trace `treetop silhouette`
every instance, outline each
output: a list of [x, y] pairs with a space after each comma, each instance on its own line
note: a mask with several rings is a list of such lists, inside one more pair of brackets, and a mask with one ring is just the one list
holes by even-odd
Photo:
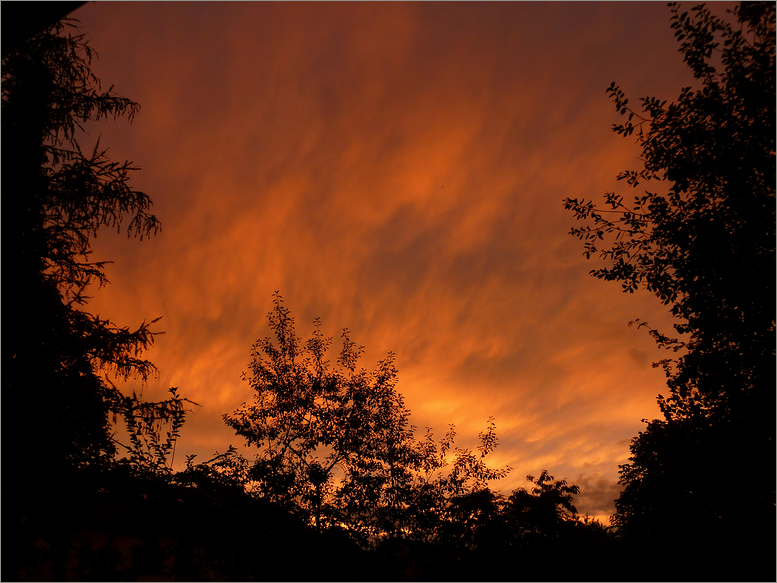
[[659, 345], [681, 355], [678, 359], [662, 359], [672, 396], [659, 400], [666, 415], [723, 414], [745, 394], [765, 407], [772, 395], [773, 375], [768, 373], [774, 358], [775, 213], [774, 50], [775, 15], [773, 3], [743, 3], [732, 11], [740, 27], [714, 17], [702, 4], [682, 13], [680, 4], [671, 3], [672, 25], [684, 58], [701, 86], [684, 88], [676, 102], [668, 103], [653, 97], [642, 98], [642, 114], [632, 109], [623, 91], [614, 83], [606, 90], [626, 122], [612, 129], [621, 136], [635, 135], [645, 161], [642, 170], [627, 170], [617, 176], [631, 188], [648, 187], [628, 205], [621, 194], [605, 193], [606, 210], [600, 210], [590, 201], [567, 198], [564, 205], [579, 219], [594, 222], [570, 232], [584, 241], [587, 258], [598, 253], [610, 266], [592, 270], [594, 277], [621, 282], [625, 292], [644, 287], [668, 306], [678, 321], [674, 330], [688, 339], [674, 338], [655, 330], [650, 330]]
[[[747, 566], [742, 571], [729, 561], [725, 571], [709, 572], [716, 577], [774, 577], [774, 563], [763, 560], [774, 555], [774, 539], [758, 533], [774, 532], [775, 508], [775, 129], [775, 4], [764, 2], [743, 2], [730, 11], [734, 22], [714, 16], [703, 4], [684, 12], [678, 3], [670, 3], [671, 19], [680, 50], [697, 83], [683, 89], [674, 103], [652, 97], [642, 98], [642, 112], [632, 109], [624, 92], [614, 83], [606, 90], [625, 122], [612, 128], [621, 136], [634, 136], [642, 149], [642, 169], [624, 171], [617, 177], [631, 188], [645, 188], [629, 205], [619, 193], [605, 193], [605, 210], [590, 201], [567, 198], [564, 205], [588, 225], [570, 231], [584, 242], [586, 258], [597, 254], [607, 265], [591, 272], [597, 278], [620, 282], [625, 292], [644, 287], [671, 308], [678, 337], [661, 332], [643, 322], [660, 347], [674, 354], [654, 364], [665, 370], [670, 395], [657, 397], [664, 419], [654, 420], [632, 441], [630, 462], [620, 466], [622, 490], [613, 521], [625, 539], [633, 543], [635, 556], [647, 560], [671, 543], [683, 544], [701, 563], [715, 563], [729, 553]], [[721, 494], [720, 476], [744, 467], [760, 476], [756, 485], [737, 496]], [[687, 562], [687, 571], [673, 571], [679, 579], [700, 573]]]
[[[322, 334], [320, 320], [315, 320], [313, 336], [305, 343], [296, 335], [294, 319], [277, 291], [267, 320], [276, 339], [265, 338], [254, 344], [250, 372], [242, 375], [254, 392], [253, 402], [224, 417], [225, 422], [259, 451], [250, 472], [254, 492], [297, 512], [319, 528], [328, 528], [343, 523], [369, 540], [419, 530], [419, 523], [431, 518], [424, 513], [473, 488], [484, 488], [488, 481], [502, 478], [510, 469], [492, 470], [483, 460], [497, 445], [493, 420], [480, 438], [479, 456], [465, 449], [451, 449], [456, 432], [452, 426], [438, 447], [430, 430], [422, 441], [415, 442], [402, 395], [396, 389], [397, 373], [392, 352], [370, 373], [357, 365], [364, 348], [357, 346], [346, 328], [342, 334], [343, 344], [333, 367], [325, 356], [333, 341]], [[443, 472], [449, 453], [455, 457], [449, 472]]]
[[[125, 229], [128, 236], [143, 238], [159, 231], [160, 223], [150, 211], [152, 201], [148, 195], [129, 186], [130, 175], [137, 169], [131, 162], [113, 162], [97, 140], [93, 148], [84, 148], [91, 122], [107, 119], [133, 118], [140, 106], [132, 100], [115, 94], [112, 87], [104, 92], [90, 67], [95, 53], [73, 20], [63, 20], [4, 51], [2, 60], [3, 210], [7, 218], [4, 235], [10, 243], [3, 247], [4, 273], [13, 275], [4, 289], [5, 330], [3, 357], [3, 394], [6, 410], [23, 411], [37, 422], [24, 423], [25, 414], [7, 421], [26, 444], [54, 466], [69, 465], [110, 464], [117, 449], [110, 430], [110, 416], [120, 415], [129, 423], [133, 464], [144, 460], [147, 467], [161, 467], [167, 463], [153, 458], [169, 449], [159, 439], [159, 422], [174, 423], [167, 441], [175, 439], [184, 415], [183, 400], [173, 391], [173, 397], [156, 405], [125, 396], [109, 378], [138, 379], [143, 383], [158, 372], [141, 354], [152, 346], [155, 334], [150, 327], [159, 319], [141, 323], [135, 331], [85, 311], [87, 287], [106, 285], [105, 262], [91, 262], [91, 239], [102, 227]], [[4, 445], [6, 460], [16, 459], [23, 466], [24, 452]], [[138, 448], [146, 438], [149, 447]]]

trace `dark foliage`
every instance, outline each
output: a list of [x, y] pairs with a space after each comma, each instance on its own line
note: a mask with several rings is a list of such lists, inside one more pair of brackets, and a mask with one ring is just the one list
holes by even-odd
[[[622, 282], [623, 290], [632, 291], [642, 286], [656, 295], [678, 320], [675, 329], [688, 340], [673, 339], [657, 331], [651, 331], [659, 344], [682, 354], [678, 360], [664, 360], [672, 396], [660, 402], [668, 415], [686, 417], [693, 413], [723, 415], [740, 410], [745, 402], [759, 405], [748, 414], [772, 403], [774, 345], [775, 291], [775, 139], [774, 122], [775, 16], [773, 3], [746, 3], [734, 10], [739, 27], [717, 19], [701, 6], [688, 13], [672, 4], [672, 21], [684, 58], [701, 84], [701, 89], [684, 88], [676, 102], [670, 104], [651, 97], [642, 99], [644, 116], [631, 111], [624, 93], [613, 83], [608, 90], [620, 114], [629, 114], [627, 123], [613, 127], [617, 133], [629, 136], [638, 130], [637, 142], [643, 149], [644, 169], [624, 172], [618, 176], [631, 187], [652, 186], [628, 208], [620, 194], [606, 194], [607, 212], [595, 209], [593, 202], [567, 198], [566, 205], [580, 219], [592, 219], [594, 224], [571, 231], [585, 242], [587, 257], [597, 253], [612, 265], [591, 272], [595, 277]], [[612, 243], [610, 247], [599, 250], [600, 241]]]
[[[343, 332], [343, 348], [337, 360], [338, 369], [332, 371], [325, 356], [332, 339], [324, 337], [317, 321], [313, 336], [304, 347], [296, 335], [293, 318], [276, 293], [275, 307], [268, 317], [278, 343], [277, 348], [269, 338], [257, 343], [254, 347], [251, 375], [243, 375], [255, 391], [254, 402], [225, 417], [225, 422], [251, 445], [261, 449], [252, 469], [257, 493], [297, 510], [320, 526], [322, 518], [328, 522], [337, 521], [334, 498], [339, 498], [341, 510], [352, 503], [359, 505], [352, 513], [367, 512], [374, 501], [386, 495], [381, 492], [394, 487], [392, 467], [407, 453], [408, 440], [407, 415], [400, 396], [395, 390], [396, 372], [391, 354], [372, 375], [356, 368], [361, 351], [350, 339], [347, 330]], [[346, 483], [335, 492], [333, 481], [336, 467], [344, 473]]]
[[[2, 147], [3, 276], [2, 417], [5, 438], [2, 443], [4, 526], [14, 530], [3, 541], [15, 541], [18, 528], [34, 529], [29, 517], [44, 499], [68, 500], [51, 490], [72, 494], [116, 464], [117, 444], [112, 435], [112, 425], [120, 416], [127, 423], [130, 435], [129, 456], [119, 466], [138, 474], [170, 474], [167, 456], [184, 420], [184, 401], [173, 388], [170, 400], [148, 404], [122, 393], [110, 379], [146, 381], [157, 369], [141, 355], [153, 342], [154, 334], [145, 322], [133, 331], [85, 311], [87, 287], [105, 285], [104, 263], [90, 262], [90, 239], [103, 227], [126, 228], [128, 235], [144, 237], [158, 231], [158, 220], [149, 213], [151, 198], [128, 185], [132, 164], [112, 162], [98, 144], [87, 154], [81, 148], [90, 121], [134, 116], [139, 106], [130, 100], [102, 90], [89, 65], [94, 53], [70, 21], [60, 22], [2, 51]], [[3, 563], [3, 578], [15, 579], [20, 572], [14, 566], [25, 554], [13, 553]], [[53, 529], [57, 522], [55, 512], [48, 523]]]
[[490, 469], [484, 459], [498, 444], [493, 419], [479, 437], [477, 452], [453, 447], [456, 432], [452, 426], [438, 444], [429, 429], [420, 441], [413, 438], [413, 428], [407, 425], [408, 413], [396, 388], [396, 374], [390, 354], [372, 375], [356, 367], [361, 350], [355, 346], [346, 330], [336, 369], [330, 366], [325, 354], [332, 340], [323, 336], [318, 320], [312, 337], [305, 346], [297, 336], [293, 318], [277, 293], [268, 320], [276, 339], [267, 338], [255, 344], [250, 374], [244, 375], [254, 391], [254, 402], [225, 417], [226, 422], [259, 451], [255, 461], [245, 459], [233, 449], [197, 466], [190, 457], [187, 471], [175, 477], [179, 480], [210, 480], [229, 488], [244, 488], [255, 497], [279, 504], [328, 536], [343, 535], [370, 552], [364, 555], [371, 565], [366, 577], [373, 580], [508, 580], [546, 577], [545, 569], [560, 555], [571, 559], [562, 566], [553, 565], [555, 576], [573, 579], [617, 579], [621, 576], [603, 567], [587, 573], [579, 567], [589, 556], [612, 562], [616, 554], [615, 543], [608, 529], [595, 521], [579, 518], [573, 500], [580, 488], [555, 479], [543, 470], [539, 477], [527, 476], [532, 488], [515, 490], [507, 499], [487, 486], [510, 471]]
[[[461, 522], [452, 524], [451, 537], [445, 540], [426, 541], [397, 537], [386, 538], [373, 550], [363, 550], [340, 529], [315, 529], [270, 501], [246, 494], [243, 488], [219, 473], [211, 475], [194, 466], [171, 481], [119, 466], [99, 474], [81, 471], [77, 488], [70, 479], [24, 512], [24, 520], [13, 538], [4, 543], [4, 580], [206, 581], [299, 580], [321, 581], [408, 580], [621, 580], [617, 572], [609, 567], [614, 556], [612, 538], [600, 524], [578, 519], [567, 510], [573, 501], [563, 481], [555, 481], [543, 471], [543, 484], [519, 495], [519, 506], [487, 490], [476, 491], [453, 502]], [[552, 513], [554, 533], [538, 535]], [[479, 522], [473, 537], [467, 530]], [[534, 524], [532, 516], [545, 518]]]
[[[606, 210], [597, 209], [592, 202], [567, 199], [566, 205], [580, 219], [594, 222], [571, 232], [585, 242], [587, 257], [598, 253], [609, 265], [591, 272], [596, 277], [620, 282], [626, 292], [645, 287], [669, 307], [676, 320], [677, 339], [646, 326], [659, 345], [676, 355], [653, 365], [665, 368], [670, 396], [657, 399], [665, 419], [652, 421], [632, 443], [630, 462], [621, 467], [622, 494], [616, 504], [615, 523], [640, 560], [655, 567], [654, 578], [774, 578], [775, 482], [775, 4], [746, 1], [732, 11], [735, 24], [715, 17], [702, 4], [687, 12], [671, 3], [672, 25], [683, 56], [698, 82], [696, 88], [686, 86], [673, 104], [652, 97], [642, 98], [642, 114], [632, 110], [623, 91], [613, 83], [607, 91], [620, 114], [628, 118], [613, 131], [625, 136], [635, 135], [642, 149], [643, 169], [619, 174], [630, 187], [647, 189], [629, 205], [616, 193], [605, 194]], [[750, 477], [750, 486], [734, 495], [727, 482], [742, 471]], [[663, 550], [681, 544], [692, 558], [680, 563]]]
[[[396, 389], [397, 373], [390, 353], [373, 374], [356, 367], [362, 351], [350, 338], [347, 329], [343, 331], [343, 346], [333, 368], [325, 357], [333, 339], [324, 337], [317, 319], [313, 336], [305, 345], [296, 335], [294, 319], [278, 293], [268, 318], [277, 346], [270, 337], [255, 343], [250, 375], [244, 374], [254, 392], [254, 400], [224, 418], [226, 423], [260, 452], [251, 464], [233, 455], [218, 459], [220, 463], [231, 460], [227, 475], [244, 475], [254, 493], [284, 506], [319, 528], [331, 528], [343, 525], [366, 546], [390, 536], [427, 537], [445, 522], [444, 510], [449, 500], [504, 476], [510, 469], [496, 470], [488, 468], [483, 459], [497, 444], [493, 422], [481, 436], [480, 456], [465, 449], [451, 449], [455, 435], [453, 426], [438, 447], [429, 431], [423, 441], [415, 442], [402, 396]], [[456, 457], [449, 471], [441, 471], [446, 465], [449, 452]]]
[[[3, 296], [4, 333], [2, 385], [5, 427], [19, 440], [3, 444], [3, 463], [34, 483], [56, 467], [109, 464], [116, 452], [109, 424], [111, 414], [126, 418], [134, 439], [150, 427], [149, 418], [173, 420], [172, 440], [183, 422], [183, 400], [176, 396], [156, 406], [123, 395], [108, 378], [146, 380], [157, 372], [152, 363], [142, 358], [142, 351], [152, 346], [154, 334], [146, 322], [134, 331], [84, 311], [87, 287], [107, 283], [103, 263], [89, 262], [90, 240], [103, 227], [121, 228], [125, 223], [128, 236], [146, 237], [160, 229], [157, 219], [149, 213], [151, 198], [128, 185], [132, 164], [112, 162], [98, 143], [89, 154], [81, 151], [89, 121], [135, 116], [139, 105], [102, 89], [90, 68], [93, 51], [70, 22], [58, 23], [4, 53], [2, 73], [3, 191], [4, 232], [3, 271], [8, 277]], [[148, 459], [148, 450], [138, 451], [139, 442], [134, 444], [135, 460]]]
[[435, 539], [426, 541], [391, 538], [381, 543], [374, 555], [386, 569], [390, 580], [493, 580], [498, 581], [535, 580], [621, 580], [619, 549], [608, 528], [587, 518], [581, 519], [574, 510], [573, 495], [579, 491], [576, 486], [568, 486], [564, 480], [556, 481], [544, 469], [539, 478], [526, 477], [535, 486], [529, 490], [521, 488], [515, 491], [507, 498], [488, 489], [475, 490], [449, 500], [448, 520]]
[[58, 488], [25, 513], [25, 520], [12, 541], [5, 542], [3, 571], [5, 580], [26, 580], [163, 581], [364, 580], [364, 553], [347, 540], [315, 532], [284, 510], [266, 501], [251, 498], [239, 489], [227, 489], [217, 483], [198, 480], [198, 487], [184, 487], [150, 475], [140, 476], [126, 467], [103, 472], [92, 482], [81, 473], [78, 488]]
[[0, 19], [2, 51], [3, 58], [11, 51], [16, 49], [31, 37], [47, 29], [87, 2], [59, 1], [53, 1], [43, 0], [35, 3], [21, 1], [4, 3], [1, 8], [2, 12], [2, 19]]

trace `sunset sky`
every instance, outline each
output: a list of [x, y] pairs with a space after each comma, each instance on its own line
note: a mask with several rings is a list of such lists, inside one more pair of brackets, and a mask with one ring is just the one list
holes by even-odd
[[663, 3], [333, 3], [103, 2], [85, 5], [74, 13], [100, 57], [93, 67], [105, 86], [139, 102], [142, 109], [132, 124], [120, 120], [91, 128], [114, 160], [130, 159], [141, 168], [131, 183], [152, 196], [163, 230], [142, 243], [105, 230], [94, 243], [93, 260], [114, 260], [106, 270], [112, 285], [97, 292], [88, 309], [123, 326], [162, 316], [155, 348], [147, 354], [161, 373], [142, 390], [145, 399], [162, 399], [171, 385], [197, 404], [176, 448], [176, 469], [193, 453], [202, 461], [241, 442], [220, 418], [251, 398], [250, 387], [239, 378], [249, 362], [252, 342], [269, 335], [266, 317], [277, 289], [296, 318], [298, 335], [309, 338], [314, 317], [321, 316], [324, 333], [337, 339], [344, 326], [366, 350], [361, 365], [370, 370], [391, 350], [396, 353], [400, 389], [420, 434], [429, 426], [441, 438], [450, 422], [457, 424], [459, 446], [473, 447], [489, 416], [495, 416], [500, 445], [490, 459], [495, 466], [510, 464], [513, 473], [491, 486], [507, 494], [543, 469], [580, 486], [579, 513], [607, 518], [617, 495], [618, 465], [628, 460], [628, 443], [644, 426], [640, 419], [660, 416], [655, 397], [665, 387], [663, 373], [650, 363], [663, 357], [645, 331], [626, 325], [637, 317], [668, 330], [667, 308], [646, 293], [622, 294], [619, 284], [597, 280], [587, 274], [598, 262], [582, 257], [582, 244], [567, 233], [576, 223], [561, 201], [568, 196], [598, 199], [606, 191], [617, 190], [631, 196], [615, 178], [620, 170], [639, 167], [640, 148], [610, 131], [619, 118], [604, 91], [615, 80], [635, 104], [642, 95], [672, 100], [692, 81], [670, 30], [670, 13]]

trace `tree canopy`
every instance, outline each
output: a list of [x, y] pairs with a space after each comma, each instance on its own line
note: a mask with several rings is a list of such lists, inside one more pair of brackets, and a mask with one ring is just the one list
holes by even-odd
[[[169, 450], [157, 439], [159, 422], [174, 420], [170, 439], [174, 439], [184, 415], [183, 400], [176, 395], [156, 406], [122, 394], [110, 378], [146, 380], [157, 373], [153, 364], [141, 356], [153, 343], [152, 321], [132, 330], [86, 311], [88, 287], [106, 285], [105, 262], [91, 262], [91, 240], [103, 227], [125, 229], [128, 236], [142, 238], [157, 233], [161, 224], [150, 211], [152, 201], [148, 195], [131, 187], [128, 180], [135, 169], [131, 162], [113, 162], [97, 138], [88, 150], [90, 122], [108, 119], [133, 118], [140, 106], [132, 100], [116, 95], [111, 87], [105, 92], [90, 67], [95, 53], [73, 21], [63, 20], [2, 52], [3, 210], [5, 214], [3, 257], [4, 273], [9, 276], [4, 287], [3, 400], [7, 429], [12, 428], [22, 446], [3, 443], [4, 463], [49, 472], [55, 466], [105, 465], [115, 458], [116, 442], [112, 439], [110, 417], [120, 415], [129, 422], [135, 462], [158, 467], [161, 462], [155, 456]], [[29, 465], [31, 455], [46, 461]]]
[[[233, 447], [205, 462], [194, 464], [194, 456], [189, 456], [186, 470], [174, 476], [177, 483], [196, 484], [199, 491], [234, 492], [244, 489], [254, 499], [279, 505], [325, 536], [344, 536], [366, 551], [365, 559], [374, 563], [367, 575], [396, 579], [437, 578], [463, 580], [479, 578], [514, 579], [515, 561], [521, 558], [523, 576], [536, 579], [558, 554], [578, 559], [607, 552], [610, 531], [595, 520], [581, 519], [573, 502], [580, 489], [543, 471], [538, 477], [527, 476], [531, 488], [519, 488], [506, 497], [489, 486], [507, 475], [511, 467], [491, 468], [486, 458], [498, 445], [495, 422], [491, 417], [475, 451], [455, 446], [456, 430], [452, 424], [438, 441], [430, 428], [418, 439], [398, 387], [398, 375], [391, 352], [370, 372], [358, 365], [364, 350], [352, 340], [350, 331], [342, 329], [342, 345], [333, 364], [326, 357], [334, 339], [323, 334], [320, 319], [314, 321], [312, 336], [305, 342], [297, 334], [295, 319], [277, 291], [267, 318], [272, 335], [253, 344], [250, 365], [242, 378], [251, 387], [253, 399], [224, 417], [225, 422], [257, 452], [250, 460]], [[570, 578], [578, 572], [576, 561], [554, 571]]]
[[[483, 459], [497, 444], [493, 422], [481, 438], [480, 457], [465, 449], [450, 450], [456, 433], [452, 427], [438, 446], [429, 430], [423, 441], [416, 442], [402, 395], [396, 389], [397, 373], [392, 352], [370, 373], [357, 365], [364, 350], [352, 341], [347, 328], [342, 332], [343, 345], [333, 367], [325, 357], [333, 339], [323, 335], [320, 320], [315, 320], [313, 336], [305, 343], [296, 335], [294, 319], [279, 293], [275, 294], [268, 320], [275, 337], [261, 340], [254, 344], [250, 372], [243, 375], [254, 391], [253, 402], [245, 404], [232, 414], [224, 416], [225, 422], [259, 452], [249, 471], [253, 491], [302, 515], [319, 528], [343, 524], [369, 542], [389, 536], [429, 529], [427, 512], [451, 497], [505, 476], [509, 469], [490, 470]], [[450, 472], [441, 473], [450, 451], [455, 457]]]
[[391, 353], [371, 375], [356, 366], [362, 350], [350, 339], [347, 330], [343, 330], [343, 346], [333, 371], [325, 355], [333, 339], [324, 336], [317, 320], [313, 336], [304, 345], [296, 335], [293, 316], [276, 293], [273, 310], [267, 317], [277, 339], [277, 348], [269, 337], [254, 344], [250, 375], [243, 374], [254, 391], [254, 402], [225, 417], [226, 423], [260, 451], [254, 467], [258, 491], [276, 501], [287, 503], [293, 501], [310, 513], [317, 525], [320, 520], [323, 505], [332, 503], [334, 471], [340, 467], [347, 483], [338, 494], [342, 498], [346, 490], [359, 491], [361, 503], [380, 496], [383, 488], [392, 488], [392, 467], [408, 454], [406, 450], [410, 436], [402, 396], [395, 391], [396, 373]]
[[619, 281], [627, 292], [643, 287], [656, 295], [679, 321], [674, 327], [683, 340], [652, 331], [659, 343], [682, 354], [678, 361], [665, 360], [672, 395], [665, 404], [667, 413], [692, 406], [721, 413], [745, 392], [761, 400], [773, 393], [765, 387], [773, 378], [763, 376], [773, 367], [775, 258], [774, 6], [769, 3], [744, 3], [733, 10], [739, 26], [715, 17], [702, 4], [685, 13], [678, 4], [671, 4], [673, 28], [685, 60], [701, 87], [684, 87], [677, 101], [670, 103], [651, 96], [642, 99], [642, 114], [632, 110], [623, 91], [613, 83], [607, 90], [620, 114], [628, 116], [625, 123], [613, 126], [616, 133], [626, 136], [636, 133], [644, 161], [643, 169], [623, 171], [617, 178], [636, 190], [641, 184], [647, 189], [628, 205], [621, 194], [605, 194], [606, 211], [597, 209], [593, 201], [566, 199], [566, 205], [578, 219], [594, 223], [571, 231], [585, 243], [587, 257], [598, 254], [611, 265], [591, 271], [596, 278]]
[[[683, 89], [674, 103], [652, 97], [641, 98], [641, 111], [632, 109], [624, 91], [614, 83], [606, 90], [625, 122], [613, 126], [616, 134], [635, 137], [642, 150], [643, 168], [623, 171], [617, 178], [631, 188], [645, 190], [627, 203], [622, 194], [606, 193], [603, 210], [590, 201], [567, 198], [564, 205], [589, 224], [571, 230], [585, 245], [585, 256], [599, 255], [606, 265], [591, 272], [597, 278], [620, 282], [625, 292], [645, 288], [667, 305], [675, 319], [676, 336], [646, 326], [660, 347], [671, 350], [674, 356], [655, 363], [666, 371], [669, 395], [657, 398], [665, 419], [655, 420], [632, 442], [630, 462], [621, 467], [622, 492], [614, 519], [621, 531], [654, 544], [641, 546], [648, 555], [668, 540], [689, 539], [707, 556], [742, 545], [760, 549], [753, 533], [774, 522], [775, 287], [775, 3], [743, 2], [731, 11], [732, 19], [718, 18], [702, 4], [685, 12], [679, 4], [671, 3], [671, 23], [682, 54], [697, 83]], [[759, 484], [745, 495], [720, 502], [721, 474], [743, 466], [759, 475]]]

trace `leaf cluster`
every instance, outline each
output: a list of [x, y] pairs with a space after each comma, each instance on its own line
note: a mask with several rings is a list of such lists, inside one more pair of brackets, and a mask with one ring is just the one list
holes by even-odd
[[91, 63], [96, 54], [71, 20], [55, 23], [52, 29], [35, 36], [3, 58], [2, 88], [3, 136], [15, 146], [9, 157], [15, 163], [8, 168], [6, 201], [10, 200], [18, 214], [19, 228], [43, 264], [43, 272], [61, 288], [64, 296], [78, 303], [85, 302], [84, 290], [93, 280], [105, 285], [104, 262], [89, 263], [90, 247], [89, 239], [103, 226], [120, 229], [127, 218], [127, 235], [143, 237], [158, 232], [160, 225], [156, 217], [148, 212], [152, 204], [149, 195], [129, 187], [129, 174], [138, 169], [130, 162], [117, 163], [109, 159], [98, 138], [92, 152], [83, 152], [80, 142], [93, 122], [126, 117], [131, 120], [139, 109], [138, 104], [113, 92], [113, 86], [102, 92], [99, 80], [91, 70]]
[[357, 365], [364, 348], [356, 345], [346, 328], [342, 334], [342, 347], [333, 366], [325, 357], [333, 339], [322, 335], [320, 319], [315, 321], [313, 336], [305, 343], [297, 336], [293, 317], [277, 291], [267, 320], [276, 339], [266, 338], [254, 344], [250, 372], [242, 376], [252, 389], [254, 398], [223, 420], [259, 452], [250, 469], [251, 491], [299, 514], [319, 529], [344, 526], [365, 545], [389, 536], [430, 536], [445, 518], [449, 500], [505, 476], [510, 469], [489, 469], [484, 458], [498, 445], [493, 418], [481, 436], [477, 454], [463, 448], [454, 448], [455, 429], [452, 425], [440, 444], [435, 443], [431, 429], [417, 442], [402, 395], [396, 389], [397, 373], [392, 352], [371, 373]]
[[[139, 104], [115, 94], [112, 87], [105, 91], [90, 67], [96, 54], [74, 21], [64, 20], [4, 52], [2, 62], [3, 210], [7, 218], [4, 234], [9, 242], [3, 249], [4, 273], [12, 275], [4, 289], [4, 301], [13, 308], [4, 312], [6, 329], [14, 332], [4, 338], [4, 397], [10, 409], [39, 413], [35, 427], [19, 429], [41, 454], [48, 446], [54, 458], [95, 461], [116, 454], [109, 426], [110, 414], [126, 419], [131, 436], [130, 463], [159, 470], [179, 433], [184, 414], [181, 399], [174, 391], [172, 399], [156, 403], [141, 402], [135, 393], [130, 398], [119, 392], [108, 377], [146, 381], [158, 371], [142, 354], [152, 346], [155, 334], [150, 328], [159, 318], [131, 330], [84, 310], [89, 285], [106, 285], [105, 262], [90, 262], [91, 241], [102, 227], [126, 229], [127, 235], [141, 238], [158, 232], [160, 224], [151, 211], [151, 197], [129, 185], [130, 176], [137, 168], [130, 162], [113, 162], [97, 138], [94, 148], [85, 151], [82, 145], [97, 122], [135, 117]], [[166, 439], [161, 439], [159, 421], [171, 423]], [[54, 454], [49, 445], [55, 438], [66, 453]]]
[[169, 399], [157, 402], [141, 401], [135, 393], [127, 397], [113, 387], [111, 408], [115, 417], [120, 414], [126, 426], [131, 444], [127, 449], [127, 456], [124, 460], [136, 474], [169, 477], [173, 476], [172, 467], [174, 460], [175, 446], [185, 421], [186, 413], [185, 402], [195, 403], [178, 395], [178, 389], [174, 387], [169, 389], [171, 395]]
[[[645, 288], [671, 309], [677, 336], [665, 334], [636, 319], [634, 323], [646, 328], [659, 346], [673, 355], [653, 364], [666, 372], [669, 395], [657, 397], [664, 419], [654, 420], [631, 442], [631, 457], [620, 468], [622, 490], [613, 521], [639, 561], [652, 561], [667, 548], [682, 546], [693, 559], [678, 576], [698, 577], [698, 563], [718, 564], [721, 556], [749, 557], [725, 568], [740, 578], [739, 565], [747, 563], [751, 573], [764, 573], [764, 556], [773, 555], [774, 542], [755, 534], [773, 530], [775, 478], [758, 470], [774, 460], [775, 352], [775, 4], [771, 2], [743, 2], [730, 11], [732, 18], [716, 18], [703, 3], [685, 12], [678, 3], [670, 3], [672, 29], [695, 80], [694, 86], [684, 87], [673, 103], [653, 97], [642, 98], [640, 112], [632, 109], [624, 92], [614, 83], [606, 90], [624, 122], [612, 128], [620, 136], [634, 136], [642, 151], [642, 168], [617, 175], [631, 189], [645, 188], [629, 205], [621, 194], [605, 193], [603, 209], [587, 200], [567, 198], [564, 205], [586, 224], [570, 232], [584, 242], [586, 258], [597, 255], [606, 265], [591, 272], [597, 278], [620, 282], [625, 292]], [[745, 466], [759, 478], [735, 497], [722, 492], [719, 472]], [[668, 561], [656, 563], [656, 572], [675, 567]]]
[[607, 264], [590, 272], [596, 278], [620, 282], [625, 292], [645, 288], [671, 309], [678, 339], [650, 329], [660, 346], [681, 352], [679, 358], [662, 360], [673, 396], [661, 404], [666, 414], [702, 398], [702, 409], [727, 410], [732, 390], [752, 386], [773, 354], [774, 313], [775, 165], [774, 97], [775, 13], [773, 3], [744, 3], [732, 10], [739, 26], [713, 16], [703, 4], [683, 13], [679, 4], [671, 3], [672, 25], [683, 55], [700, 86], [683, 88], [675, 103], [651, 97], [642, 98], [641, 112], [633, 111], [623, 91], [614, 83], [606, 90], [625, 122], [612, 128], [624, 137], [634, 134], [642, 150], [643, 168], [621, 172], [617, 178], [635, 189], [645, 184], [645, 191], [627, 204], [621, 194], [605, 193], [603, 209], [590, 201], [568, 198], [564, 206], [587, 225], [571, 229], [571, 233], [583, 241], [587, 258], [597, 255]]

